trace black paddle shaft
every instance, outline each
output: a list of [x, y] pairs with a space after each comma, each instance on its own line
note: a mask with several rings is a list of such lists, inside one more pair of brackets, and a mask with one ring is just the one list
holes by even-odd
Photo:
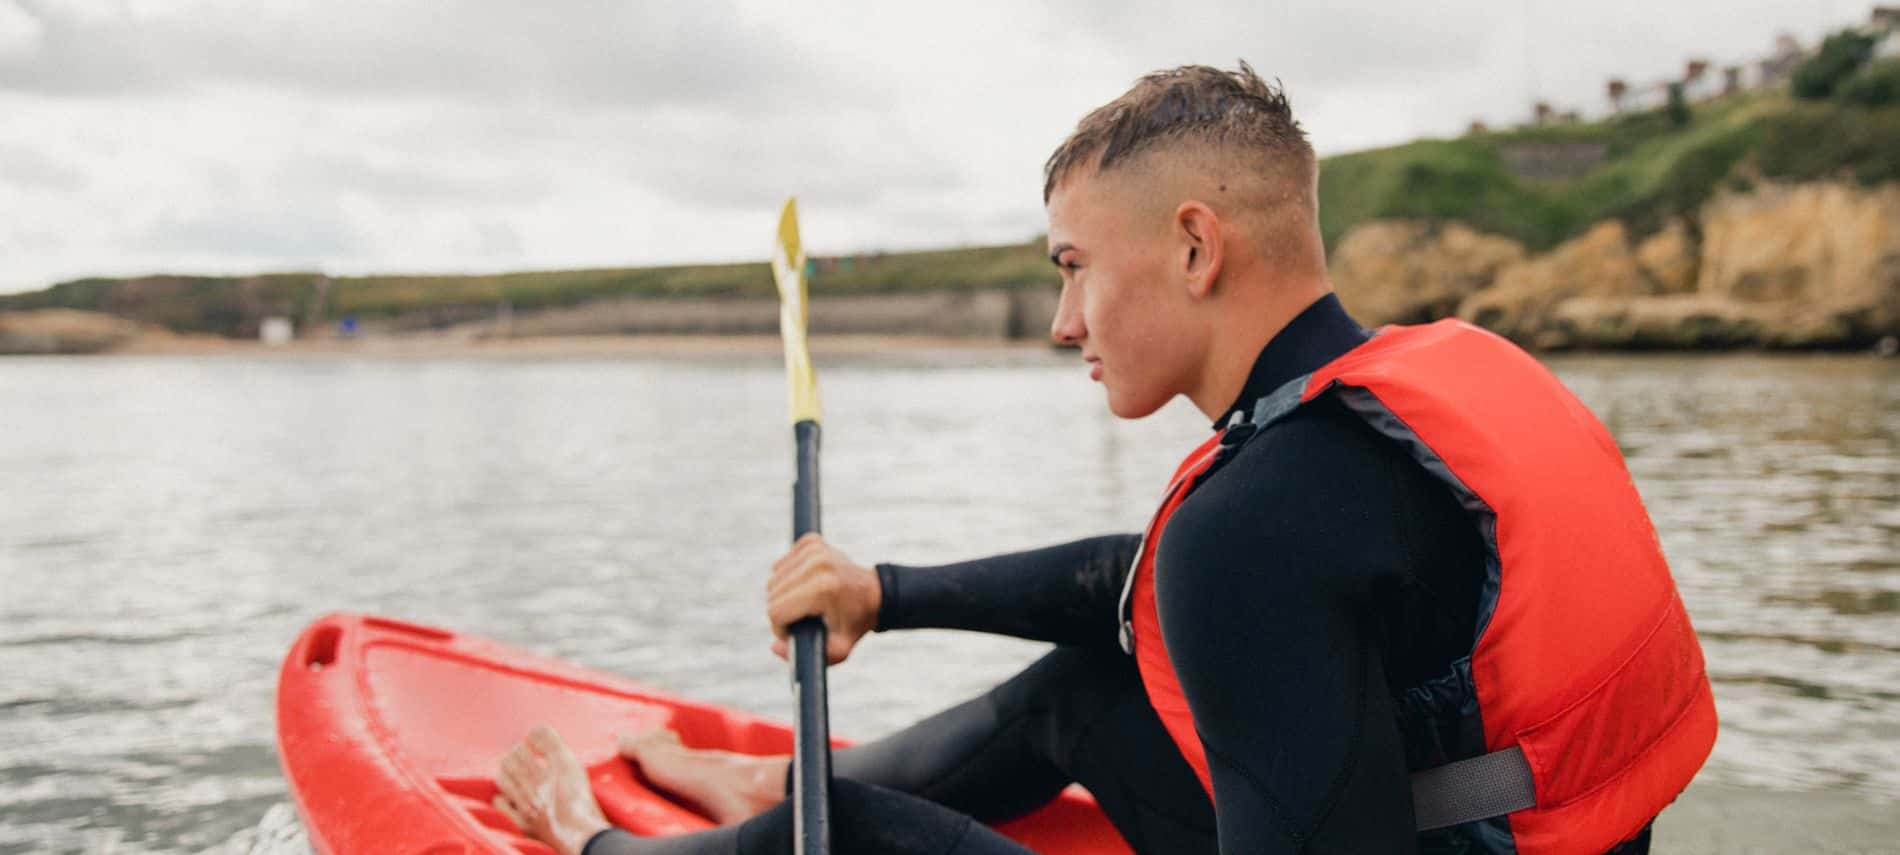
[[[826, 631], [822, 620], [814, 617], [802, 619], [791, 626], [796, 745], [793, 758], [794, 850], [802, 855], [822, 855], [830, 852], [828, 793], [831, 761], [829, 739], [826, 673]], [[802, 420], [793, 425], [796, 442], [796, 480], [793, 486], [793, 541], [808, 533], [820, 531], [819, 470], [820, 425], [815, 420]]]

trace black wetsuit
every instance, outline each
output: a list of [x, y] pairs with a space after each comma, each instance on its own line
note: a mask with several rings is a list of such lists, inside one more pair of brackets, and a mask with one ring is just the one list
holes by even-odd
[[[1057, 650], [999, 688], [880, 741], [836, 754], [833, 836], [839, 852], [1016, 853], [1026, 852], [976, 822], [1008, 819], [1048, 800], [1070, 781], [1086, 785], [1137, 853], [1274, 853], [1464, 851], [1460, 830], [1414, 835], [1407, 772], [1483, 753], [1482, 735], [1441, 728], [1439, 711], [1470, 701], [1469, 687], [1445, 678], [1471, 646], [1483, 556], [1476, 530], [1449, 491], [1397, 447], [1340, 406], [1323, 400], [1276, 424], [1198, 480], [1165, 529], [1157, 558], [1157, 599], [1162, 632], [1208, 757], [1218, 809], [1209, 801], [1147, 702], [1132, 658], [1119, 649], [1118, 599], [1139, 542], [1135, 535], [1110, 536], [939, 567], [877, 566], [884, 597], [878, 629], [955, 628], [1054, 642]], [[1264, 348], [1232, 410], [1244, 410], [1286, 381], [1316, 370], [1368, 336], [1329, 295], [1306, 310]], [[783, 804], [739, 826], [661, 842], [610, 831], [596, 838], [587, 853], [790, 852], [790, 807]]]

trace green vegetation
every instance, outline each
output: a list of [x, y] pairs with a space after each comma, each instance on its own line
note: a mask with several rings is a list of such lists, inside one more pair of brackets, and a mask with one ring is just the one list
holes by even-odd
[[1824, 99], [1833, 95], [1839, 85], [1861, 68], [1872, 56], [1878, 41], [1873, 35], [1849, 28], [1833, 34], [1825, 39], [1817, 52], [1797, 68], [1790, 82], [1790, 90], [1796, 97], [1806, 99]]
[[1678, 82], [1671, 82], [1667, 88], [1667, 100], [1665, 112], [1672, 126], [1679, 128], [1687, 126], [1692, 118], [1692, 113], [1687, 100], [1685, 84]]
[[[1667, 107], [1591, 123], [1574, 123], [1470, 135], [1456, 140], [1429, 140], [1330, 158], [1321, 167], [1321, 221], [1323, 234], [1330, 247], [1354, 224], [1380, 216], [1462, 221], [1480, 229], [1510, 236], [1537, 250], [1546, 249], [1606, 218], [1623, 219], [1636, 234], [1652, 232], [1673, 217], [1691, 213], [1726, 182], [1743, 187], [1755, 176], [1793, 180], [1849, 175], [1870, 183], [1900, 178], [1900, 108], [1796, 100], [1778, 92], [1744, 93], [1695, 105], [1687, 125], [1677, 127]], [[1589, 142], [1605, 147], [1605, 162], [1579, 176], [1557, 179], [1520, 178], [1510, 172], [1501, 153], [1513, 146]], [[1883, 62], [1864, 73], [1889, 73]]]
[[1845, 103], [1863, 107], [1875, 107], [1900, 105], [1900, 58], [1889, 58], [1871, 64], [1843, 82], [1836, 94], [1837, 99]]
[[[490, 317], [503, 303], [522, 311], [581, 304], [595, 299], [618, 297], [771, 297], [777, 292], [767, 263], [740, 264], [546, 271], [492, 275], [387, 275], [331, 278], [322, 314], [331, 319], [352, 315], [367, 318], [399, 317], [424, 326]], [[61, 308], [107, 312], [183, 331], [254, 337], [263, 316], [308, 317], [319, 294], [317, 273], [283, 273], [249, 277], [152, 276], [128, 279], [83, 279], [24, 294], [0, 295], [0, 311]], [[869, 254], [846, 259], [814, 259], [811, 287], [816, 295], [840, 295], [1052, 287], [1057, 281], [1041, 240], [1025, 244], [893, 254]]]
[[1868, 185], [1900, 180], [1900, 105], [1868, 110], [1830, 102], [1803, 102], [1764, 121], [1760, 145], [1751, 158], [1764, 177], [1787, 181], [1844, 178]]
[[[519, 311], [567, 305], [604, 297], [770, 297], [777, 294], [768, 264], [763, 263], [532, 272], [484, 276], [377, 276], [335, 279], [330, 315], [383, 316], [447, 305], [491, 307], [505, 301]], [[823, 259], [814, 259], [811, 287], [815, 294], [833, 295], [1039, 287], [1055, 282], [1041, 242], [1030, 244], [860, 256], [838, 263]]]

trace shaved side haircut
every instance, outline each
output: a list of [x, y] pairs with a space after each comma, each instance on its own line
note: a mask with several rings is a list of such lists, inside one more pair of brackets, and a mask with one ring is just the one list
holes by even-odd
[[1135, 176], [1184, 166], [1217, 185], [1219, 197], [1203, 201], [1229, 207], [1223, 215], [1243, 217], [1256, 223], [1266, 251], [1302, 267], [1297, 258], [1318, 254], [1317, 263], [1323, 270], [1323, 251], [1317, 244], [1317, 158], [1280, 85], [1262, 80], [1244, 60], [1234, 72], [1193, 64], [1147, 74], [1123, 95], [1087, 114], [1045, 163], [1044, 204], [1066, 177], [1081, 170], [1105, 177], [1123, 171]]
[[1283, 88], [1262, 80], [1244, 60], [1233, 73], [1198, 64], [1149, 73], [1123, 95], [1087, 114], [1045, 163], [1044, 202], [1067, 174], [1084, 164], [1103, 174], [1157, 149], [1194, 148], [1241, 156], [1266, 173], [1262, 177], [1309, 178], [1316, 170], [1316, 158], [1303, 130], [1294, 118]]

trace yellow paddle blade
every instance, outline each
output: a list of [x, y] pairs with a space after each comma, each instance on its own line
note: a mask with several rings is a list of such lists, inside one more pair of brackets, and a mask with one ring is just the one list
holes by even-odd
[[781, 300], [780, 324], [790, 391], [790, 416], [793, 424], [807, 420], [818, 422], [822, 419], [816, 380], [807, 345], [808, 313], [808, 293], [806, 279], [806, 257], [801, 246], [797, 222], [795, 199], [788, 199], [781, 213], [773, 255], [772, 268]]

